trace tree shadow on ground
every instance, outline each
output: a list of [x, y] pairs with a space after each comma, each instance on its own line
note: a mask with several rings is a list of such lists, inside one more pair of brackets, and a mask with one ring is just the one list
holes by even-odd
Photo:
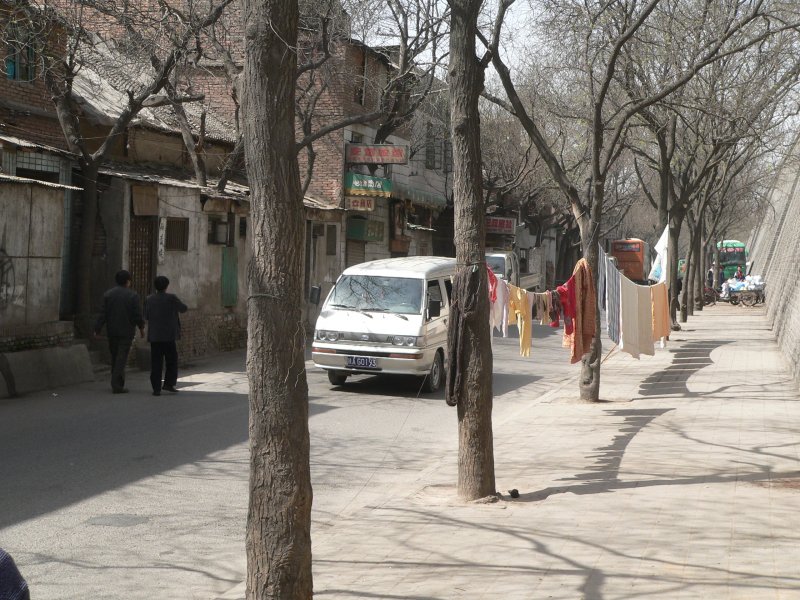
[[619, 472], [626, 449], [637, 435], [657, 418], [673, 410], [672, 408], [654, 408], [652, 409], [616, 409], [603, 411], [605, 415], [623, 418], [618, 433], [608, 445], [597, 448], [587, 457], [592, 461], [584, 471], [561, 481], [577, 482], [577, 485], [570, 485], [551, 487], [533, 492], [521, 494], [516, 501], [529, 502], [541, 501], [553, 494], [569, 492], [577, 494], [610, 492], [617, 485], [623, 488], [627, 483], [619, 481]]
[[[793, 574], [783, 574], [668, 558], [652, 553], [637, 554], [625, 544], [602, 543], [579, 534], [581, 528], [548, 527], [538, 519], [521, 521], [479, 519], [446, 510], [400, 507], [386, 507], [376, 511], [371, 517], [381, 522], [374, 527], [376, 531], [389, 531], [397, 551], [388, 557], [348, 556], [343, 552], [335, 558], [315, 556], [316, 569], [324, 572], [315, 574], [315, 595], [342, 598], [405, 597], [450, 598], [455, 590], [440, 596], [435, 593], [418, 596], [402, 594], [402, 590], [411, 588], [418, 595], [424, 584], [402, 586], [405, 581], [430, 581], [438, 575], [447, 581], [458, 582], [458, 590], [473, 594], [491, 581], [511, 581], [530, 585], [529, 598], [545, 597], [537, 587], [546, 578], [559, 582], [556, 590], [549, 586], [547, 597], [564, 599], [604, 600], [610, 581], [616, 584], [615, 592], [629, 588], [629, 597], [657, 597], [662, 598], [689, 597], [712, 598], [729, 589], [733, 579], [738, 592], [760, 598], [762, 593], [776, 594], [776, 590], [797, 590], [800, 586], [800, 577]], [[498, 555], [497, 551], [451, 552], [448, 543], [440, 549], [429, 544], [430, 536], [419, 538], [406, 533], [433, 530], [440, 539], [454, 536], [491, 541], [490, 548], [507, 550]], [[326, 588], [325, 570], [331, 573], [358, 572], [363, 574], [348, 589], [331, 579], [332, 587]], [[376, 594], [376, 581], [380, 582], [395, 595]], [[601, 569], [598, 561], [581, 557], [607, 556]], [[642, 581], [648, 582], [647, 590], [634, 590], [633, 586]], [[630, 569], [632, 560], [640, 565]], [[394, 558], [414, 555], [420, 558]]]
[[671, 365], [665, 369], [653, 373], [646, 377], [640, 384], [638, 394], [645, 398], [662, 397], [667, 396], [698, 397], [706, 394], [689, 391], [687, 383], [690, 377], [713, 363], [710, 357], [714, 350], [724, 345], [733, 343], [733, 340], [700, 340], [687, 342], [677, 348], [669, 348], [673, 358]]

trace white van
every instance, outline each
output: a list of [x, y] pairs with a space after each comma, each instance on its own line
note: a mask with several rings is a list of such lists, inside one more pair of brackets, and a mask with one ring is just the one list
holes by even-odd
[[[528, 273], [522, 272], [520, 259], [515, 251], [501, 250], [488, 250], [485, 255], [487, 264], [489, 267], [498, 278], [503, 279], [508, 283], [526, 290], [537, 291], [542, 287], [542, 277], [540, 273]], [[530, 266], [526, 264], [526, 268]]]
[[342, 386], [350, 374], [407, 374], [425, 376], [424, 389], [429, 392], [437, 391], [442, 385], [447, 361], [447, 326], [452, 279], [455, 269], [455, 259], [423, 256], [377, 260], [350, 267], [344, 271], [327, 297], [316, 323], [312, 352], [315, 365], [327, 370], [330, 383]]

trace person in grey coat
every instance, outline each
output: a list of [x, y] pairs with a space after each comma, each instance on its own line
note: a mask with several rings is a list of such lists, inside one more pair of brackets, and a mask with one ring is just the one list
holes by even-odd
[[95, 336], [99, 335], [104, 324], [106, 328], [112, 361], [111, 387], [113, 393], [127, 393], [125, 386], [125, 370], [129, 352], [135, 336], [136, 326], [140, 331], [140, 335], [144, 337], [144, 322], [142, 315], [140, 300], [138, 294], [130, 288], [131, 282], [131, 274], [125, 270], [121, 270], [115, 276], [116, 286], [104, 293], [102, 310], [94, 328]]
[[[156, 293], [147, 297], [145, 304], [145, 317], [148, 322], [147, 339], [151, 347], [151, 371], [150, 378], [153, 390], [153, 395], [159, 396], [162, 389], [174, 393], [178, 392], [176, 386], [178, 375], [177, 367], [178, 357], [176, 342], [180, 337], [180, 322], [179, 313], [187, 312], [187, 307], [176, 295], [166, 292], [169, 282], [168, 278], [159, 275], [154, 281]], [[166, 372], [162, 370], [166, 363]], [[162, 371], [164, 376], [162, 387]]]

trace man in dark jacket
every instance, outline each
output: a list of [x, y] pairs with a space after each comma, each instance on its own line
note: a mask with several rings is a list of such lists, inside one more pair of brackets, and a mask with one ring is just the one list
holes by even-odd
[[148, 331], [147, 338], [151, 346], [151, 372], [150, 377], [154, 395], [159, 396], [162, 389], [162, 370], [165, 362], [166, 366], [163, 382], [163, 389], [177, 394], [176, 384], [178, 375], [177, 370], [178, 357], [176, 342], [180, 337], [180, 324], [179, 313], [187, 312], [187, 306], [181, 302], [177, 296], [166, 292], [170, 280], [163, 276], [157, 276], [154, 282], [156, 293], [147, 297], [145, 304], [145, 317], [148, 322]]
[[144, 324], [139, 297], [137, 293], [130, 289], [131, 281], [131, 274], [125, 270], [121, 270], [115, 276], [116, 286], [104, 293], [102, 311], [94, 327], [97, 336], [105, 323], [112, 360], [112, 368], [111, 385], [113, 393], [127, 393], [128, 389], [124, 388], [125, 380], [125, 368], [137, 326], [140, 331], [140, 335], [144, 337]]

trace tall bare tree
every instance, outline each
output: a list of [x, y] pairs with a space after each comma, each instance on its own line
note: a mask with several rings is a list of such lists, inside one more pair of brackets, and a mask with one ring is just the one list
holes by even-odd
[[[308, 394], [303, 351], [302, 296], [304, 237], [303, 197], [305, 185], [300, 178], [299, 155], [328, 134], [355, 123], [368, 123], [387, 131], [415, 105], [390, 101], [402, 80], [416, 86], [414, 62], [405, 63], [404, 71], [391, 66], [384, 71], [380, 93], [357, 114], [330, 114], [315, 110], [315, 104], [335, 82], [336, 70], [343, 66], [336, 59], [337, 46], [349, 41], [332, 39], [330, 26], [336, 12], [304, 12], [295, 0], [243, 0], [244, 66], [239, 87], [243, 144], [252, 196], [251, 206], [253, 259], [249, 269], [248, 374], [250, 385], [250, 499], [246, 541], [248, 565], [247, 599], [310, 598], [312, 594], [310, 520], [312, 493], [309, 474]], [[313, 158], [307, 161], [306, 182], [313, 172]], [[324, 3], [309, 7], [322, 9]]]
[[[687, 220], [689, 235], [687, 269], [681, 300], [681, 320], [685, 322], [702, 294], [702, 274], [706, 269], [695, 260], [702, 257], [703, 228], [706, 224], [705, 213], [713, 199], [718, 207], [727, 197], [726, 191], [747, 167], [757, 163], [756, 158], [773, 148], [782, 127], [796, 103], [790, 100], [800, 73], [797, 62], [790, 59], [798, 42], [794, 31], [777, 32], [761, 43], [721, 58], [702, 72], [677, 95], [664, 99], [641, 112], [639, 117], [651, 135], [651, 142], [643, 145], [632, 144], [633, 149], [659, 176], [659, 193], [649, 195], [659, 212], [661, 229], [669, 223], [672, 262], [670, 287], [673, 291], [672, 313], [676, 318], [678, 238]], [[644, 75], [641, 60], [633, 60], [623, 86], [628, 88], [649, 84], [653, 77]], [[655, 71], [663, 69], [663, 65], [657, 65]]]
[[242, 84], [243, 133], [248, 177], [251, 185], [252, 259], [249, 270], [247, 375], [250, 383], [250, 495], [246, 538], [248, 599], [310, 599], [312, 595], [310, 516], [312, 500], [309, 460], [308, 397], [304, 358], [304, 331], [302, 327], [303, 235], [304, 222], [299, 170], [295, 145], [295, 91], [299, 10], [296, 0], [243, 0], [245, 63]]
[[455, 235], [457, 268], [453, 283], [453, 297], [448, 332], [450, 363], [446, 392], [449, 403], [457, 406], [459, 429], [458, 494], [461, 498], [472, 500], [495, 493], [492, 423], [492, 359], [489, 324], [486, 316], [489, 310], [488, 285], [485, 263], [485, 217], [480, 140], [479, 98], [482, 91], [485, 66], [476, 55], [477, 22], [482, 0], [450, 0], [451, 13], [449, 74], [451, 138], [453, 146]]

